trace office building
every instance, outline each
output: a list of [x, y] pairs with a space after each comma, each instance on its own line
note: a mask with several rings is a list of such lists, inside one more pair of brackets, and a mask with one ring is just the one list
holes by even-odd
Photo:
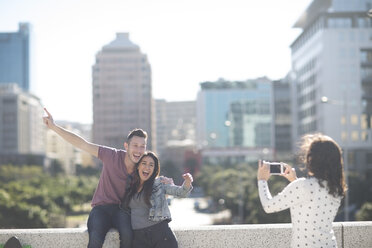
[[123, 148], [123, 145], [129, 132], [135, 128], [143, 128], [148, 134], [148, 149], [155, 149], [155, 121], [153, 117], [154, 107], [152, 96], [151, 79], [151, 68], [146, 55], [141, 52], [139, 46], [129, 41], [129, 33], [118, 33], [116, 39], [104, 47], [96, 54], [96, 61], [93, 67], [93, 81], [92, 85], [93, 95], [93, 142], [117, 148]]
[[265, 77], [252, 80], [242, 81], [228, 81], [221, 79], [216, 82], [207, 82], [201, 83], [201, 89], [198, 94], [197, 101], [197, 145], [202, 151], [202, 155], [204, 160], [208, 159], [212, 164], [211, 160], [227, 159], [233, 162], [244, 161], [253, 161], [262, 158], [271, 159], [274, 154], [274, 128], [273, 113], [272, 88], [272, 82]]
[[303, 29], [300, 34], [291, 45], [292, 61], [292, 71], [294, 79], [291, 89], [292, 93], [293, 127], [293, 145], [297, 142], [301, 136], [308, 133], [321, 132], [332, 137], [342, 146], [345, 155], [346, 169], [351, 170], [362, 171], [368, 168], [372, 168], [372, 57], [372, 19], [367, 16], [368, 10], [372, 8], [372, 0], [347, 1], [343, 0], [314, 0], [302, 14], [293, 27]]
[[14, 83], [10, 84], [1, 84], [0, 89], [0, 163], [35, 164], [40, 164], [44, 165], [45, 146], [44, 133], [44, 125], [42, 121], [43, 111], [39, 98], [27, 92], [25, 92]]
[[18, 32], [6, 32], [0, 33], [0, 84], [15, 83], [22, 89], [27, 92], [29, 91], [30, 87], [30, 25], [27, 23], [20, 23]]

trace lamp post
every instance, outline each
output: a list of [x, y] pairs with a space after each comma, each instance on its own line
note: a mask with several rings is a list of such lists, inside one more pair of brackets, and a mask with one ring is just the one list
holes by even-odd
[[[348, 185], [348, 151], [349, 141], [348, 143], [349, 137], [349, 124], [347, 99], [347, 95], [344, 91], [344, 96], [343, 103], [338, 102], [338, 101], [327, 99], [329, 98], [325, 96], [321, 97], [321, 102], [323, 103], [327, 103], [335, 105], [340, 105], [342, 104], [343, 108], [343, 115], [345, 116], [346, 134], [346, 135], [343, 146], [344, 162], [344, 171], [346, 184]], [[349, 221], [349, 190], [347, 190], [346, 193], [345, 197], [344, 212], [344, 219], [345, 221]]]

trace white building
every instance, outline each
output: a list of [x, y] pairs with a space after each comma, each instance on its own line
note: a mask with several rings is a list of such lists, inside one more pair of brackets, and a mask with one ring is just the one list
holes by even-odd
[[295, 23], [294, 27], [301, 28], [302, 32], [291, 45], [292, 55], [292, 71], [295, 79], [292, 86], [293, 132], [293, 144], [305, 133], [321, 132], [330, 136], [338, 142], [346, 152], [349, 169], [361, 170], [372, 165], [372, 19], [367, 16], [368, 10], [372, 8], [372, 0], [351, 1], [347, 0], [314, 0]]

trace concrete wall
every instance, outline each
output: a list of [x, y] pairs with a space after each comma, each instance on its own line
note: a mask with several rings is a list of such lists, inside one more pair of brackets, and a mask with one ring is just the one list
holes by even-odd
[[[206, 226], [187, 228], [173, 228], [178, 239], [180, 248], [213, 248], [264, 247], [289, 248], [291, 233], [291, 224], [262, 224], [258, 225], [252, 225]], [[60, 247], [79, 248], [86, 247], [88, 242], [88, 234], [86, 228], [56, 228], [54, 229], [4, 229], [0, 230], [0, 244], [4, 244], [11, 236], [17, 236], [23, 245], [30, 245], [34, 248], [51, 248]], [[340, 222], [334, 223], [334, 230], [339, 248], [350, 248], [354, 247], [363, 248], [372, 248], [372, 221], [369, 222]], [[106, 237], [104, 248], [108, 248], [119, 247], [118, 234], [115, 230], [111, 230]]]

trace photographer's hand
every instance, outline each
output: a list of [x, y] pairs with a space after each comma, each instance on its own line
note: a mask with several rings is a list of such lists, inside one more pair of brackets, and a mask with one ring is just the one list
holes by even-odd
[[269, 166], [268, 164], [264, 164], [261, 159], [260, 161], [259, 159], [258, 164], [258, 169], [257, 176], [257, 180], [263, 180], [267, 181], [269, 179], [270, 175], [270, 171]]
[[293, 169], [290, 165], [286, 164], [283, 164], [285, 167], [286, 168], [284, 174], [281, 175], [286, 178], [291, 182], [297, 179], [296, 173], [294, 167]]

